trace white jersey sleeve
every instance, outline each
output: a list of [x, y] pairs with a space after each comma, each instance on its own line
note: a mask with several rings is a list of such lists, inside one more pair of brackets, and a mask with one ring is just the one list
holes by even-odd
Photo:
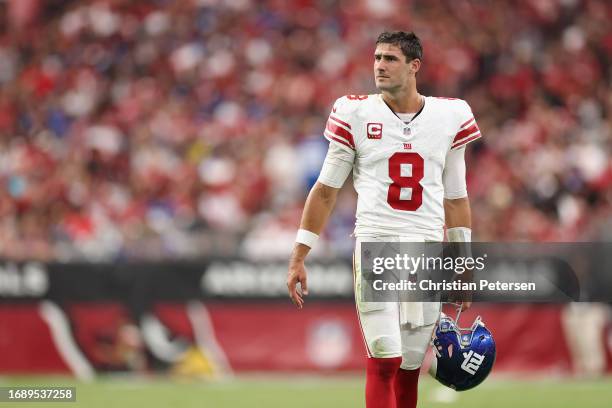
[[341, 97], [335, 101], [331, 112], [328, 118], [324, 132], [325, 138], [329, 140], [330, 144], [328, 150], [318, 181], [328, 186], [336, 188], [341, 188], [353, 167], [355, 159], [356, 153], [355, 139], [353, 135], [353, 130], [354, 124], [352, 119], [351, 110], [354, 109], [346, 97]]
[[451, 149], [457, 149], [481, 137], [481, 133], [471, 109], [468, 103], [462, 100], [457, 113], [459, 126], [451, 144]]
[[466, 175], [465, 154], [465, 147], [461, 147], [459, 148], [450, 150], [446, 155], [445, 164], [442, 177], [444, 188], [444, 198], [449, 199], [457, 199], [467, 197]]
[[319, 182], [328, 186], [335, 188], [341, 188], [347, 178], [353, 167], [355, 153], [353, 150], [345, 149], [341, 143], [330, 142], [329, 148], [318, 179]]
[[345, 97], [337, 99], [328, 118], [324, 133], [325, 138], [329, 140], [331, 144], [336, 144], [345, 150], [355, 152], [355, 139], [353, 135], [353, 129], [351, 117], [351, 105], [349, 100]]

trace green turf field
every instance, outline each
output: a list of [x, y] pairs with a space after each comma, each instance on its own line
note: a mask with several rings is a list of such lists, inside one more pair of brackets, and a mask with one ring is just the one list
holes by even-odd
[[[191, 407], [206, 408], [222, 407], [243, 408], [263, 407], [268, 408], [322, 408], [363, 407], [363, 380], [357, 377], [348, 378], [326, 377], [250, 377], [212, 383], [206, 383], [190, 381], [184, 382], [162, 378], [146, 379], [107, 377], [92, 383], [80, 383], [61, 377], [0, 377], [0, 386], [26, 385], [67, 386], [76, 386], [77, 403], [0, 403], [0, 408], [6, 406], [22, 408], [49, 406], [55, 408], [69, 407], [98, 408], [139, 408], [187, 408]], [[475, 390], [459, 393], [442, 387], [429, 378], [422, 376], [419, 407], [522, 408], [581, 408], [612, 407], [612, 378], [597, 380], [523, 380], [496, 378], [489, 379]]]

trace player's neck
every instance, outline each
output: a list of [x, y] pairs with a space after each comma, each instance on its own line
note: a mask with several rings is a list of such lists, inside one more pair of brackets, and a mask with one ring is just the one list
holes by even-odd
[[386, 104], [396, 113], [416, 113], [421, 109], [425, 99], [414, 89], [409, 90], [411, 91], [396, 93], [382, 92], [382, 97]]

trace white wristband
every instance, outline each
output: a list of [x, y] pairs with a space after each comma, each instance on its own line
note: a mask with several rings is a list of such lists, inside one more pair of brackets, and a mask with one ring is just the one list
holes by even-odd
[[312, 248], [316, 242], [319, 236], [316, 234], [310, 231], [303, 229], [299, 229], [296, 236], [296, 243], [300, 243]]
[[448, 242], [471, 242], [471, 229], [466, 227], [455, 227], [449, 228], [447, 230]]
[[[457, 252], [457, 256], [462, 257], [468, 258], [472, 258], [471, 241], [471, 229], [466, 227], [455, 227], [447, 229], [448, 242], [457, 243], [452, 246], [456, 247]], [[462, 273], [456, 272], [460, 275]], [[458, 244], [463, 243], [465, 244]]]

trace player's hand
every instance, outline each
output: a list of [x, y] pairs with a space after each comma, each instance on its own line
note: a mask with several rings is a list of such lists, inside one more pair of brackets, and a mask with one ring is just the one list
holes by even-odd
[[[307, 279], [307, 275], [303, 261], [292, 260], [290, 261], [287, 280], [289, 296], [294, 304], [300, 309], [302, 309], [304, 304], [304, 296], [308, 295]], [[298, 290], [297, 284], [301, 284]]]
[[[472, 306], [473, 291], [469, 289], [464, 289], [462, 290], [453, 290], [449, 292], [449, 300], [454, 303], [460, 305], [461, 311], [467, 310]], [[455, 275], [455, 282], [459, 283], [468, 284], [473, 282], [473, 270], [466, 270], [463, 274], [459, 274]]]
[[448, 297], [449, 302], [457, 304], [461, 308], [461, 312], [467, 310], [471, 307], [472, 303], [472, 295], [471, 291], [452, 291]]

